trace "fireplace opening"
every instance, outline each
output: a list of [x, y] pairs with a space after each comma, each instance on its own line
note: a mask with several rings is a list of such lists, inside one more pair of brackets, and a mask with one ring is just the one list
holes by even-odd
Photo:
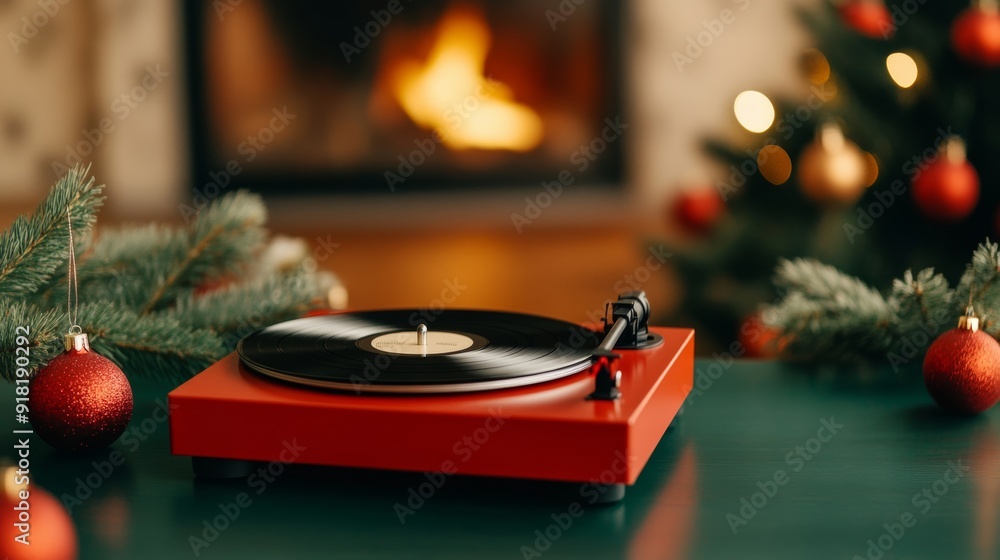
[[576, 188], [615, 189], [623, 188], [622, 142], [603, 142], [600, 155], [588, 148], [616, 118], [621, 118], [621, 6], [616, 2], [445, 1], [413, 2], [402, 0], [313, 3], [300, 0], [243, 0], [238, 3], [186, 2], [187, 20], [194, 31], [188, 54], [193, 171], [196, 190], [223, 173], [236, 185], [267, 194], [415, 194], [436, 191], [531, 189], [568, 171]]

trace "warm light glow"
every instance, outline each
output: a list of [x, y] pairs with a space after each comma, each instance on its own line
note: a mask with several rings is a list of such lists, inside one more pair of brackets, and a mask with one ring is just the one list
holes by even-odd
[[491, 34], [480, 13], [468, 9], [456, 8], [447, 12], [438, 24], [435, 41], [427, 60], [422, 62], [412, 59], [399, 61], [393, 70], [392, 81], [395, 96], [406, 113], [416, 124], [438, 131], [447, 146], [458, 149], [480, 148], [525, 151], [533, 149], [542, 141], [543, 129], [541, 118], [528, 106], [515, 102], [513, 93], [507, 85], [488, 79], [484, 74], [484, 63], [490, 47]]
[[757, 163], [762, 175], [766, 180], [775, 185], [780, 185], [785, 183], [790, 177], [792, 170], [792, 165], [791, 160], [787, 152], [779, 146], [775, 145], [767, 145], [758, 152]]
[[814, 84], [821, 85], [829, 81], [831, 74], [831, 69], [829, 63], [824, 55], [818, 49], [810, 48], [804, 54], [802, 60], [803, 69], [809, 81]]
[[897, 52], [889, 55], [886, 60], [886, 65], [890, 76], [895, 83], [903, 88], [909, 88], [915, 83], [918, 77], [918, 67], [916, 61], [910, 56], [901, 52]]
[[775, 115], [774, 107], [768, 98], [762, 93], [750, 90], [740, 93], [737, 97], [734, 104], [734, 111], [737, 119], [741, 125], [749, 131], [758, 133], [766, 131], [773, 123]]
[[872, 186], [877, 181], [879, 170], [878, 163], [874, 155], [868, 152], [864, 152], [865, 164], [866, 169], [865, 178], [865, 188]]

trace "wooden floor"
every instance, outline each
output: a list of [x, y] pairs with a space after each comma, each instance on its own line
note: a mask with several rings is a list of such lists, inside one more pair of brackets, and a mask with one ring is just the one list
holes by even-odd
[[[425, 231], [420, 229], [387, 231], [319, 230], [313, 227], [284, 229], [274, 233], [304, 237], [311, 243], [322, 268], [335, 272], [348, 289], [349, 309], [408, 307], [438, 307], [497, 309], [538, 314], [573, 321], [583, 321], [603, 310], [604, 302], [623, 289], [644, 288], [659, 315], [676, 304], [676, 281], [669, 267], [651, 259], [642, 235], [628, 228], [605, 226], [598, 228], [557, 228], [532, 230], [519, 235], [509, 230], [474, 229]], [[0, 207], [0, 227], [6, 229], [18, 212], [31, 211], [31, 204]], [[115, 225], [120, 220], [102, 213], [102, 225]]]

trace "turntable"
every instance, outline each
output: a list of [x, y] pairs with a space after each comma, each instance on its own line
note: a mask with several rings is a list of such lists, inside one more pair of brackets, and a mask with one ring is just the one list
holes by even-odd
[[598, 329], [530, 315], [487, 311], [445, 310], [434, 316], [401, 310], [338, 313], [312, 316], [264, 328], [244, 338], [233, 353], [169, 393], [171, 453], [192, 457], [195, 474], [200, 477], [246, 476], [257, 462], [288, 461], [291, 448], [297, 463], [348, 467], [590, 483], [601, 490], [601, 502], [617, 501], [637, 478], [692, 387], [694, 332], [689, 329], [647, 327], [650, 306], [643, 292], [629, 292], [607, 306], [603, 328]]

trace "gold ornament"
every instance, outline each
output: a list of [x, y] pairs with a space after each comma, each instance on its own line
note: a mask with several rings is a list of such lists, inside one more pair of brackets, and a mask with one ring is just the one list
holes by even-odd
[[863, 193], [870, 177], [869, 164], [863, 151], [856, 145], [845, 138], [839, 126], [828, 122], [821, 127], [814, 142], [809, 145], [802, 151], [797, 168], [797, 180], [803, 192], [816, 202], [848, 205], [857, 201]]

